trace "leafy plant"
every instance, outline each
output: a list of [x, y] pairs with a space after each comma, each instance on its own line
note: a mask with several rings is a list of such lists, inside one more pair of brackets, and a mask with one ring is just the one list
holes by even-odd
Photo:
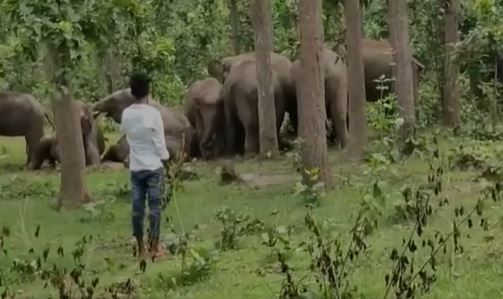
[[295, 189], [295, 196], [301, 196], [306, 204], [315, 206], [319, 206], [321, 203], [321, 199], [324, 194], [324, 183], [319, 180], [320, 172], [321, 171], [317, 168], [313, 169], [305, 169], [303, 178], [301, 182], [297, 182]]

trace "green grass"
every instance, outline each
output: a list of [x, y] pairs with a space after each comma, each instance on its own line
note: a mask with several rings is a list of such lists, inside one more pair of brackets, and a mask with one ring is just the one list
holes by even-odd
[[[238, 250], [222, 252], [209, 279], [167, 293], [165, 284], [157, 277], [176, 272], [180, 266], [180, 258], [147, 264], [146, 272], [142, 274], [128, 244], [131, 236], [129, 197], [123, 188], [128, 182], [128, 173], [124, 168], [89, 171], [87, 184], [96, 201], [110, 202], [98, 216], [89, 218], [85, 209], [57, 212], [50, 208], [58, 190], [58, 173], [51, 170], [31, 172], [20, 169], [25, 160], [23, 139], [0, 137], [0, 226], [9, 226], [11, 234], [4, 240], [8, 255], [0, 254], [0, 273], [11, 289], [17, 292], [17, 298], [45, 298], [58, 295], [51, 287], [44, 289], [40, 279], [22, 281], [22, 275], [10, 270], [14, 259], [34, 260], [37, 256], [28, 252], [32, 247], [37, 254], [50, 245], [49, 261], [71, 267], [73, 262], [70, 252], [84, 235], [93, 235], [93, 240], [86, 250], [82, 261], [91, 273], [100, 277], [98, 288], [133, 277], [138, 284], [138, 298], [277, 298], [282, 280], [275, 263], [267, 262], [270, 249], [261, 244], [259, 236], [250, 236], [242, 239]], [[237, 171], [263, 180], [272, 173], [289, 178], [267, 186], [219, 186], [216, 164], [197, 162], [194, 167], [202, 176], [200, 180], [184, 182], [184, 189], [177, 193], [176, 204], [172, 201], [164, 214], [172, 219], [176, 231], [189, 230], [198, 225], [192, 245], [211, 248], [218, 239], [221, 227], [214, 217], [216, 209], [226, 205], [242, 214], [249, 214], [270, 225], [292, 225], [296, 228], [293, 235], [294, 243], [307, 240], [308, 234], [303, 222], [306, 212], [301, 198], [293, 196], [295, 181], [290, 161], [284, 158], [277, 161], [237, 161]], [[503, 242], [498, 236], [503, 224], [503, 211], [500, 204], [491, 204], [485, 209], [490, 224], [488, 230], [462, 228], [464, 253], [452, 255], [450, 250], [438, 257], [438, 281], [424, 298], [503, 298], [502, 276]], [[394, 247], [401, 247], [402, 239], [409, 234], [410, 224], [392, 221], [393, 204], [400, 199], [400, 189], [405, 186], [414, 186], [426, 182], [428, 166], [417, 158], [412, 158], [404, 164], [393, 166], [381, 179], [385, 183], [386, 205], [377, 230], [369, 238], [367, 252], [356, 261], [352, 278], [363, 298], [382, 298], [385, 287], [384, 276], [390, 270], [389, 252]], [[333, 170], [339, 182], [350, 181], [325, 195], [321, 207], [314, 210], [317, 220], [331, 219], [333, 223], [332, 233], [342, 235], [346, 240], [362, 198], [361, 187], [370, 183], [368, 176], [364, 176], [360, 168], [343, 162], [339, 153], [331, 152]], [[480, 184], [473, 181], [476, 172], [447, 171], [444, 177], [444, 193], [450, 197], [450, 205], [435, 213], [427, 230], [428, 235], [436, 230], [447, 232], [452, 228], [453, 209], [461, 205], [468, 209], [474, 206], [480, 194]], [[300, 253], [293, 257], [292, 263], [298, 277], [307, 272], [308, 258], [306, 254]], [[60, 245], [65, 249], [65, 256], [62, 260], [55, 252]], [[39, 236], [34, 235], [38, 224], [41, 228]], [[110, 221], [103, 221], [104, 215], [112, 217]], [[424, 259], [425, 255], [418, 253], [417, 260]], [[265, 274], [258, 274], [260, 269], [265, 269]], [[496, 237], [488, 242], [490, 236]]]

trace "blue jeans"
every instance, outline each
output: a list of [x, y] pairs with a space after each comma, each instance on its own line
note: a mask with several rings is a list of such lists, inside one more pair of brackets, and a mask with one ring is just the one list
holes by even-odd
[[136, 238], [141, 239], [143, 238], [143, 228], [146, 198], [148, 194], [149, 216], [150, 228], [148, 232], [149, 236], [149, 243], [153, 241], [158, 241], [160, 233], [161, 210], [162, 198], [162, 188], [164, 173], [164, 168], [160, 168], [154, 171], [149, 170], [133, 171], [131, 173], [132, 195], [132, 218], [133, 234]]

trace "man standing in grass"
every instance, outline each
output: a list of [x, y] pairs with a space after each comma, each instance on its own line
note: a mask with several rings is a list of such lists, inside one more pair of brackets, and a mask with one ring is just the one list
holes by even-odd
[[153, 258], [161, 256], [163, 251], [159, 243], [162, 199], [162, 187], [164, 175], [163, 165], [167, 169], [169, 157], [165, 142], [163, 122], [160, 112], [152, 106], [148, 105], [148, 99], [150, 92], [150, 80], [146, 74], [136, 73], [130, 77], [130, 86], [131, 92], [136, 101], [122, 112], [121, 132], [125, 134], [130, 148], [129, 159], [129, 167], [131, 175], [132, 195], [132, 220], [133, 234], [137, 241], [139, 257], [144, 259], [145, 253], [145, 245], [143, 237], [144, 232], [143, 227], [145, 208], [145, 202], [148, 195], [150, 228], [148, 232], [148, 248]]

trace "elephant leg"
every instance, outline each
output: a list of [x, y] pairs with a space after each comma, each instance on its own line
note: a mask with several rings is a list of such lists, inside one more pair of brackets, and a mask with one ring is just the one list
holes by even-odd
[[34, 130], [30, 130], [25, 136], [26, 145], [27, 159], [26, 164], [28, 167], [28, 169], [34, 169], [34, 165], [35, 166], [32, 162], [34, 159], [36, 154], [37, 148], [39, 142], [43, 136], [43, 131], [42, 127], [40, 128], [35, 128]]
[[349, 136], [348, 131], [347, 119], [348, 115], [348, 92], [347, 85], [345, 81], [337, 80], [326, 80], [326, 95], [329, 105], [328, 117], [332, 120], [332, 125], [336, 140], [337, 140], [342, 148], [343, 148], [347, 145]]
[[260, 149], [259, 148], [259, 131], [258, 124], [256, 123], [250, 123], [246, 125], [245, 126], [245, 156], [247, 157], [251, 157], [258, 153]]
[[244, 141], [244, 153], [246, 157], [250, 157], [254, 155], [259, 152], [260, 148], [259, 143], [259, 134], [258, 111], [258, 104], [257, 93], [253, 93], [253, 96], [250, 98], [243, 99], [238, 106], [238, 117], [244, 129], [245, 140]]
[[87, 166], [94, 166], [100, 164], [101, 157], [98, 145], [98, 130], [96, 126], [91, 125], [91, 129], [87, 131], [89, 133], [83, 136], [83, 140], [86, 163]]
[[44, 162], [47, 158], [49, 158], [50, 147], [50, 143], [49, 143], [44, 140], [38, 145], [35, 153], [30, 163], [30, 165], [29, 169], [32, 170], [37, 170], [41, 168]]
[[112, 145], [105, 153], [102, 158], [101, 161], [102, 162], [110, 161], [113, 162], [121, 162], [119, 161], [118, 161], [116, 151], [117, 153], [117, 145]]
[[227, 155], [235, 155], [238, 151], [238, 141], [239, 143], [238, 128], [239, 124], [233, 110], [228, 104], [226, 104], [225, 111], [225, 139], [226, 147], [225, 145], [226, 150], [225, 151]]
[[88, 166], [92, 166], [99, 165], [100, 163], [100, 156], [99, 152], [98, 147], [93, 141], [88, 141], [85, 152], [86, 156], [86, 165]]
[[206, 136], [207, 124], [205, 121], [205, 111], [199, 110], [198, 111], [195, 121], [195, 136], [196, 134], [198, 141], [199, 139], [198, 146], [198, 150], [200, 154], [203, 159], [208, 159], [210, 155], [208, 148], [209, 144], [209, 136]]
[[286, 107], [284, 94], [282, 89], [280, 85], [279, 84], [276, 88], [275, 86], [274, 95], [275, 106], [276, 118], [276, 131], [278, 143], [278, 146], [280, 143], [280, 132], [285, 116], [285, 109]]

